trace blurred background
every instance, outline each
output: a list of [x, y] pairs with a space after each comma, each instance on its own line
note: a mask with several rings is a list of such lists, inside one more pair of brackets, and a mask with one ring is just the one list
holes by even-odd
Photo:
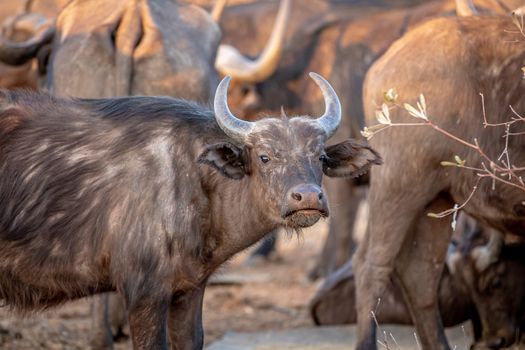
[[[240, 118], [255, 120], [269, 114], [280, 115], [282, 106], [287, 114], [320, 115], [324, 109], [320, 92], [307, 76], [310, 71], [318, 72], [330, 81], [340, 96], [344, 115], [342, 124], [332, 143], [351, 137], [364, 140], [360, 132], [364, 125], [362, 93], [363, 82], [369, 67], [401, 36], [416, 26], [436, 16], [457, 16], [457, 2], [450, 0], [229, 0], [225, 2], [217, 0], [5, 0], [0, 3], [1, 40], [0, 52], [0, 88], [46, 89], [54, 94], [92, 98], [131, 95], [166, 95], [194, 100], [209, 106], [218, 82], [225, 74], [233, 77], [229, 95], [230, 108]], [[350, 259], [366, 230], [367, 210], [365, 201], [368, 179], [366, 175], [353, 179], [325, 182], [331, 209], [330, 220], [319, 223], [296, 236], [278, 232], [269, 233], [270, 240], [264, 247], [256, 246], [237, 255], [213, 276], [206, 291], [204, 305], [205, 342], [208, 346], [230, 333], [276, 331], [303, 329], [305, 333], [296, 333], [296, 346], [288, 345], [290, 349], [307, 349], [300, 341], [318, 325], [346, 325], [355, 322], [354, 290]], [[91, 299], [83, 299], [43, 313], [18, 317], [0, 307], [0, 349], [86, 349], [92, 340], [93, 314]], [[477, 0], [473, 3], [482, 15], [508, 15], [512, 9], [522, 5], [521, 1]], [[355, 334], [348, 327], [334, 333], [327, 333], [324, 345], [311, 345], [312, 349], [348, 349]], [[465, 350], [474, 338], [469, 315], [464, 315], [451, 335], [451, 343]], [[489, 238], [465, 223], [456, 241], [468, 250], [486, 244]], [[116, 349], [131, 349], [127, 325], [112, 320]], [[403, 340], [416, 348], [412, 328], [396, 330], [400, 344]], [[262, 349], [284, 349], [283, 345], [273, 345], [270, 335]], [[235, 347], [213, 345], [212, 349], [226, 349]], [[408, 319], [406, 309], [401, 319]], [[336, 272], [346, 264], [346, 270]], [[250, 348], [240, 345], [234, 349]]]

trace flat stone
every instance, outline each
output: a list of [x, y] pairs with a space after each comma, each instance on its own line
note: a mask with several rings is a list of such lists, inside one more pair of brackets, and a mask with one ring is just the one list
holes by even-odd
[[296, 329], [282, 331], [274, 331], [247, 333], [243, 333], [229, 332], [219, 341], [212, 344], [205, 349], [210, 350], [293, 350], [297, 350], [301, 349], [306, 350], [320, 349], [325, 350], [337, 350], [348, 349], [348, 345], [355, 341], [355, 332], [351, 332], [351, 327], [318, 327], [314, 328]]
[[224, 273], [219, 272], [211, 276], [208, 282], [208, 285], [240, 285], [248, 283], [264, 283], [269, 281], [273, 278], [270, 273], [259, 272], [241, 273], [228, 272]]
[[[211, 344], [205, 349], [210, 350], [347, 350], [355, 348], [356, 336], [356, 326], [329, 326], [287, 330], [283, 331], [273, 331], [246, 333], [229, 332], [222, 339]], [[386, 349], [421, 350], [414, 336], [414, 328], [405, 326], [385, 325], [378, 330], [378, 349]], [[468, 349], [472, 341], [470, 325], [465, 325], [447, 329], [447, 337], [452, 348], [461, 349]], [[387, 346], [381, 345], [387, 342]]]

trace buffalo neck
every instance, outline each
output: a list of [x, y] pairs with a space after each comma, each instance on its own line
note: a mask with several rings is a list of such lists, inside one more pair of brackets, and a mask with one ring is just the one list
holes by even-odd
[[[214, 267], [218, 266], [230, 258], [237, 253], [245, 249], [258, 241], [271, 231], [279, 227], [279, 224], [268, 217], [268, 212], [263, 210], [254, 195], [250, 185], [250, 176], [246, 176], [241, 180], [228, 180], [219, 182], [209, 196], [210, 210], [210, 230], [209, 235], [215, 238], [216, 242], [216, 246], [214, 250], [211, 254]], [[222, 176], [215, 174], [211, 176]]]

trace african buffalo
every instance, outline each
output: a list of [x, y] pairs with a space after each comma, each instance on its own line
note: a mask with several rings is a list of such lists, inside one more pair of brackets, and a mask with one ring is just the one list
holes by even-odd
[[[525, 293], [525, 263], [521, 258], [525, 252], [525, 246], [522, 242], [510, 243], [494, 242], [493, 230], [483, 227], [465, 215], [460, 218], [456, 231], [462, 231], [449, 247], [444, 270], [439, 284], [438, 301], [441, 318], [445, 327], [455, 326], [470, 319], [473, 323], [475, 341], [474, 348], [493, 348], [501, 346], [501, 333], [510, 332], [519, 334], [522, 330], [520, 325], [525, 319], [525, 305], [523, 298], [515, 297]], [[310, 310], [315, 323], [320, 325], [356, 323], [357, 317], [355, 303], [355, 279], [350, 261], [327, 278], [312, 300]], [[403, 299], [402, 292], [395, 283], [390, 283], [374, 313], [379, 323], [412, 324], [412, 320]], [[486, 249], [489, 257], [483, 253]]]
[[[291, 0], [282, 0], [268, 44], [259, 59], [252, 61], [238, 54], [224, 56], [223, 52], [230, 53], [236, 49], [229, 45], [219, 45], [220, 31], [217, 25], [207, 12], [193, 5], [180, 5], [170, 0], [152, 0], [144, 1], [128, 0], [108, 1], [104, 0], [92, 1], [72, 0], [60, 13], [55, 23], [50, 22], [40, 30], [34, 32], [34, 37], [22, 44], [3, 42], [0, 46], [0, 59], [17, 65], [36, 56], [43, 56], [41, 51], [48, 45], [49, 58], [40, 60], [46, 88], [56, 94], [83, 97], [96, 98], [139, 94], [146, 95], [166, 95], [208, 103], [218, 83], [218, 76], [214, 66], [216, 64], [225, 69], [241, 61], [248, 65], [247, 73], [260, 76], [260, 72], [268, 72], [278, 59], [291, 8]], [[95, 297], [93, 309], [93, 329], [90, 344], [95, 348], [111, 348], [113, 335], [108, 324], [119, 334], [123, 318], [113, 316], [122, 314], [118, 306], [123, 303], [106, 296]], [[107, 304], [114, 306], [108, 318]]]
[[[365, 74], [374, 61], [382, 55], [395, 40], [412, 27], [437, 15], [456, 15], [456, 6], [453, 0], [395, 2], [406, 4], [421, 4], [417, 6], [392, 9], [393, 3], [388, 1], [310, 1], [295, 2], [280, 62], [273, 74], [262, 82], [250, 82], [243, 79], [235, 80], [235, 72], [225, 71], [233, 76], [231, 95], [232, 110], [241, 117], [256, 121], [265, 112], [277, 113], [283, 104], [298, 113], [315, 114], [320, 112], [319, 107], [321, 95], [309, 85], [304, 73], [312, 70], [321, 72], [328, 77], [337, 90], [346, 92], [341, 97], [343, 116], [342, 124], [333, 141], [338, 142], [350, 137], [357, 138], [361, 137], [357, 132], [364, 124], [362, 89]], [[352, 233], [359, 199], [363, 197], [362, 190], [356, 186], [368, 182], [364, 178], [357, 181], [351, 179], [335, 182], [328, 179], [325, 186], [333, 203], [329, 237], [323, 250], [320, 265], [312, 273], [312, 277], [327, 274], [348, 260], [354, 248]], [[228, 7], [222, 16], [223, 41], [240, 48], [245, 55], [256, 55], [260, 52], [271, 29], [266, 19], [275, 15], [277, 8], [274, 2], [260, 1], [255, 3]], [[509, 9], [502, 3], [513, 4], [517, 0], [507, 1], [479, 0], [480, 12], [494, 12], [503, 13]]]
[[[484, 114], [491, 125], [510, 121], [513, 114], [509, 106], [519, 113], [525, 112], [525, 84], [521, 70], [525, 57], [522, 35], [512, 23], [510, 16], [481, 16], [477, 17], [443, 18], [430, 21], [410, 31], [397, 41], [369, 70], [364, 86], [363, 98], [367, 123], [375, 123], [376, 106], [382, 105], [385, 91], [395, 88], [403, 102], [414, 104], [422, 93], [428, 104], [427, 116], [431, 122], [466, 142], [476, 142], [491, 162], [482, 159], [476, 150], [449, 138], [429, 126], [388, 128], [372, 139], [372, 145], [385, 157], [385, 165], [372, 173], [369, 193], [370, 213], [368, 232], [353, 259], [353, 265], [356, 276], [356, 290], [359, 349], [376, 349], [375, 326], [370, 314], [392, 277], [400, 286], [419, 336], [422, 349], [449, 349], [438, 310], [437, 292], [450, 234], [450, 220], [431, 218], [425, 214], [452, 208], [454, 203], [465, 204], [463, 209], [481, 223], [504, 233], [523, 234], [525, 226], [525, 191], [467, 170], [456, 167], [442, 167], [440, 161], [454, 159], [455, 154], [469, 166], [493, 168], [501, 177], [497, 159], [503, 150], [508, 150], [512, 164], [519, 166], [525, 164], [524, 137], [510, 137], [506, 147], [505, 126], [484, 126]], [[401, 108], [391, 108], [389, 117], [397, 123], [418, 121]], [[510, 344], [515, 338], [506, 332], [497, 344]], [[425, 225], [435, 225], [437, 230], [424, 230]], [[484, 110], [479, 93], [485, 96]], [[520, 131], [514, 125], [510, 131]]]
[[326, 111], [318, 120], [307, 116], [269, 118], [256, 122], [241, 121], [230, 112], [226, 100], [229, 77], [217, 87], [213, 113], [193, 103], [166, 97], [128, 97], [93, 100], [64, 99], [43, 94], [3, 91], [0, 100], [0, 207], [0, 300], [20, 311], [40, 310], [79, 297], [115, 290], [125, 299], [134, 348], [140, 349], [167, 349], [167, 323], [172, 349], [202, 348], [203, 334], [201, 320], [202, 299], [207, 278], [220, 265], [234, 254], [252, 244], [277, 227], [295, 230], [310, 226], [328, 215], [327, 199], [320, 188], [322, 173], [335, 177], [354, 176], [381, 162], [379, 156], [365, 144], [351, 140], [325, 148], [325, 141], [333, 135], [340, 122], [341, 110], [337, 94], [324, 79], [312, 72], [312, 77], [325, 96]]
[[525, 298], [525, 266], [523, 258], [525, 253], [525, 245], [522, 239], [507, 243], [502, 240], [501, 233], [494, 230], [488, 230], [490, 239], [485, 246], [472, 248], [469, 255], [459, 250], [453, 253], [447, 263], [466, 287], [479, 316], [481, 331], [481, 338], [474, 344], [473, 349], [497, 349], [520, 341], [525, 329]]
[[276, 22], [269, 21], [275, 28], [259, 58], [254, 61], [243, 56], [231, 45], [219, 45], [221, 31], [209, 13], [194, 5], [181, 4], [168, 0], [117, 0], [109, 2], [104, 0], [90, 1], [72, 0], [62, 9], [55, 23], [51, 23], [26, 42], [17, 44], [4, 41], [0, 42], [0, 61], [13, 65], [23, 64], [30, 59], [36, 57], [46, 44], [50, 44], [49, 56], [40, 69], [46, 73], [44, 87], [56, 94], [86, 97], [104, 97], [140, 94], [145, 95], [165, 95], [198, 100], [204, 102], [209, 101], [218, 82], [215, 65], [223, 71], [236, 67], [235, 72], [260, 77], [271, 74], [280, 56], [283, 35], [286, 31], [292, 0], [282, 0]]

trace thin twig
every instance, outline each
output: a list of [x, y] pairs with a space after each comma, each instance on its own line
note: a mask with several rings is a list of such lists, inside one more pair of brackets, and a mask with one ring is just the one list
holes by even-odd
[[479, 177], [476, 182], [471, 192], [463, 204], [459, 205], [456, 204], [453, 208], [437, 213], [429, 213], [430, 216], [438, 218], [443, 218], [449, 215], [453, 214], [457, 212], [466, 206], [473, 196], [477, 189], [480, 181], [481, 181], [482, 177]]

